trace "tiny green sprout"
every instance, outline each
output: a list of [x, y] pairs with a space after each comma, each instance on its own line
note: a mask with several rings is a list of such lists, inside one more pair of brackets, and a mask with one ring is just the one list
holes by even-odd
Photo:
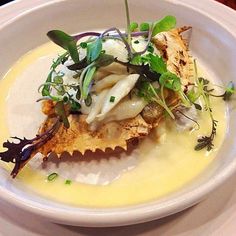
[[159, 80], [160, 84], [167, 88], [172, 90], [176, 92], [181, 90], [181, 85], [180, 78], [176, 75], [168, 71], [169, 72], [166, 72], [161, 75]]
[[130, 32], [132, 32], [138, 28], [138, 23], [136, 22], [132, 22], [130, 25]]
[[50, 173], [52, 174], [48, 175], [47, 180], [50, 182], [55, 181], [55, 180], [59, 175], [58, 174], [54, 172], [55, 173]]
[[153, 29], [152, 35], [153, 37], [157, 34], [161, 32], [168, 31], [174, 28], [175, 28], [176, 24], [176, 18], [173, 16], [167, 16], [162, 19], [156, 22], [155, 23]]
[[223, 96], [223, 100], [227, 101], [230, 100], [231, 96], [235, 93], [235, 87], [233, 82], [231, 81], [230, 81], [227, 86], [225, 92]]
[[75, 63], [79, 61], [79, 54], [77, 48], [76, 42], [74, 38], [71, 36], [62, 31], [58, 30], [52, 30], [48, 32], [47, 35], [52, 41], [66, 50], [67, 50], [70, 55], [72, 59]]
[[84, 49], [87, 48], [87, 43], [85, 42], [81, 42], [80, 45], [80, 47]]
[[71, 185], [72, 181], [68, 179], [66, 180], [65, 181], [65, 185]]
[[162, 74], [167, 72], [167, 68], [166, 64], [163, 59], [164, 58], [157, 56], [159, 55], [154, 55], [150, 53], [149, 55], [148, 53], [149, 62], [150, 60], [150, 65], [151, 69], [157, 73]]
[[140, 24], [140, 31], [149, 31], [150, 25], [150, 23], [146, 22], [144, 22]]
[[53, 79], [53, 81], [57, 84], [63, 84], [63, 80], [62, 76], [55, 76]]

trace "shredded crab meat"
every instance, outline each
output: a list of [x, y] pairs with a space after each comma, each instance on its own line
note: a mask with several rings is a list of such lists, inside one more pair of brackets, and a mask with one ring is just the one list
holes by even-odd
[[123, 75], [125, 74], [128, 75], [127, 69], [128, 68], [124, 66], [115, 62], [113, 62], [113, 63], [105, 67], [100, 68], [100, 71], [104, 73], [110, 73], [114, 74]]
[[105, 77], [97, 82], [95, 84], [92, 89], [92, 91], [96, 92], [97, 93], [101, 92], [104, 89], [109, 88], [116, 84], [118, 82], [126, 77], [128, 75], [120, 75], [116, 74], [113, 74], [109, 75]]
[[108, 92], [108, 90], [103, 90], [98, 96], [96, 102], [92, 104], [91, 110], [86, 119], [86, 121], [88, 124], [92, 123], [101, 110], [102, 106]]
[[[111, 88], [107, 94], [102, 107], [101, 112], [97, 117], [98, 117], [101, 119], [103, 119], [108, 112], [112, 110], [119, 102], [122, 98], [123, 98], [132, 90], [136, 83], [139, 77], [139, 75], [137, 74], [132, 74], [119, 81]], [[114, 101], [111, 101], [111, 98], [114, 98]]]
[[147, 104], [147, 102], [143, 99], [138, 98], [140, 97], [134, 96], [131, 98], [130, 99], [127, 95], [120, 103], [110, 111], [104, 119], [104, 122], [114, 121], [118, 121], [127, 119], [135, 117], [142, 112], [142, 111]]

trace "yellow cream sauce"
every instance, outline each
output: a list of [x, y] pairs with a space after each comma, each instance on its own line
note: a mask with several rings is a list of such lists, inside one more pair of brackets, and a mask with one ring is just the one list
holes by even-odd
[[[140, 145], [139, 149], [140, 153], [138, 166], [131, 170], [123, 173], [121, 177], [110, 184], [102, 186], [100, 185], [90, 185], [73, 182], [69, 185], [65, 185], [65, 180], [58, 178], [53, 182], [48, 182], [45, 176], [27, 166], [17, 177], [21, 181], [32, 191], [47, 198], [64, 203], [81, 206], [94, 207], [109, 207], [130, 205], [154, 200], [162, 197], [179, 189], [191, 181], [201, 173], [213, 160], [224, 138], [226, 127], [226, 110], [224, 102], [219, 100], [213, 100], [212, 106], [215, 118], [218, 122], [218, 127], [214, 150], [210, 152], [202, 151], [194, 151], [194, 146], [199, 135], [209, 134], [211, 127], [211, 123], [206, 113], [201, 114], [199, 120], [200, 130], [179, 132], [174, 128], [168, 128], [166, 132], [162, 137], [163, 143], [158, 143], [157, 138], [146, 138]], [[25, 55], [14, 65], [0, 82], [0, 92], [1, 96], [0, 105], [0, 144], [9, 138], [9, 132], [7, 124], [6, 109], [6, 100], [10, 88], [18, 76], [22, 74], [26, 68], [41, 57], [45, 57], [60, 50], [58, 47], [48, 43], [32, 51]], [[12, 165], [8, 165], [1, 163], [2, 168], [12, 169]]]

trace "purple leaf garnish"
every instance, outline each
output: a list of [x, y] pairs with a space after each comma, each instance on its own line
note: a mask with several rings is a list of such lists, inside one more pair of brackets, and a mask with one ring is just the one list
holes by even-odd
[[131, 47], [128, 42], [127, 42], [125, 38], [119, 29], [115, 27], [113, 27], [107, 30], [102, 33], [101, 37], [105, 36], [107, 33], [114, 31], [116, 31], [120, 37], [120, 38], [123, 42], [125, 45], [126, 49], [128, 53], [129, 58], [131, 58], [132, 52]]
[[[101, 35], [101, 33], [97, 32], [84, 32], [86, 33], [82, 33], [75, 35], [71, 36], [77, 41], [85, 37], [91, 36], [100, 37]], [[146, 36], [148, 35], [148, 31], [141, 31], [139, 32], [133, 32], [131, 33], [131, 37]], [[111, 34], [108, 36], [114, 37], [121, 38], [121, 35], [123, 35], [122, 36], [126, 38], [128, 35], [126, 33], [122, 33], [120, 34]], [[106, 38], [106, 36], [103, 32], [103, 38]]]
[[3, 152], [0, 153], [0, 160], [4, 161], [5, 162], [11, 162], [15, 164], [15, 165], [11, 173], [11, 177], [15, 178], [19, 171], [30, 159], [35, 151], [41, 147], [48, 141], [50, 140], [58, 129], [61, 123], [58, 118], [53, 126], [41, 135], [37, 135], [36, 137], [32, 139], [28, 139], [24, 138], [22, 139], [17, 137], [13, 137], [11, 138], [19, 141], [18, 143], [10, 142], [9, 140], [3, 143], [3, 147], [8, 149], [7, 151]]

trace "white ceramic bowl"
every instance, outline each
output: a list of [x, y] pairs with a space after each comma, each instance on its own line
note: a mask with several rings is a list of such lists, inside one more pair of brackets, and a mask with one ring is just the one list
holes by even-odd
[[[209, 167], [196, 179], [184, 188], [159, 200], [129, 207], [105, 209], [78, 208], [54, 202], [26, 192], [20, 181], [9, 181], [9, 174], [0, 168], [0, 197], [14, 205], [42, 216], [54, 222], [74, 225], [89, 226], [111, 226], [124, 225], [143, 222], [166, 216], [180, 211], [197, 203], [229, 177], [236, 170], [236, 147], [234, 147], [235, 135], [234, 131], [236, 127], [235, 112], [230, 103], [228, 127], [226, 138], [215, 159]], [[22, 55], [47, 41], [45, 32], [55, 28], [64, 30], [71, 33], [93, 29], [106, 28], [114, 25], [120, 27], [125, 25], [123, 5], [123, 1], [110, 1], [102, 0], [98, 1], [88, 0], [72, 1], [55, 1], [35, 8], [13, 19], [0, 27], [0, 53], [1, 57], [0, 70], [0, 78], [4, 75], [14, 62]], [[167, 14], [171, 14], [177, 17], [179, 25], [193, 25], [193, 31], [191, 41], [191, 50], [204, 64], [214, 76], [226, 82], [232, 80], [236, 82], [234, 61], [236, 57], [236, 34], [229, 24], [222, 24], [219, 18], [212, 17], [208, 4], [214, 6], [213, 2], [205, 1], [199, 4], [200, 8], [196, 9], [181, 1], [158, 1], [150, 0], [142, 1], [130, 0], [130, 7], [132, 11], [132, 18], [139, 21], [154, 20]], [[225, 8], [223, 16], [236, 19], [236, 13]], [[203, 11], [204, 7], [207, 11]]]

